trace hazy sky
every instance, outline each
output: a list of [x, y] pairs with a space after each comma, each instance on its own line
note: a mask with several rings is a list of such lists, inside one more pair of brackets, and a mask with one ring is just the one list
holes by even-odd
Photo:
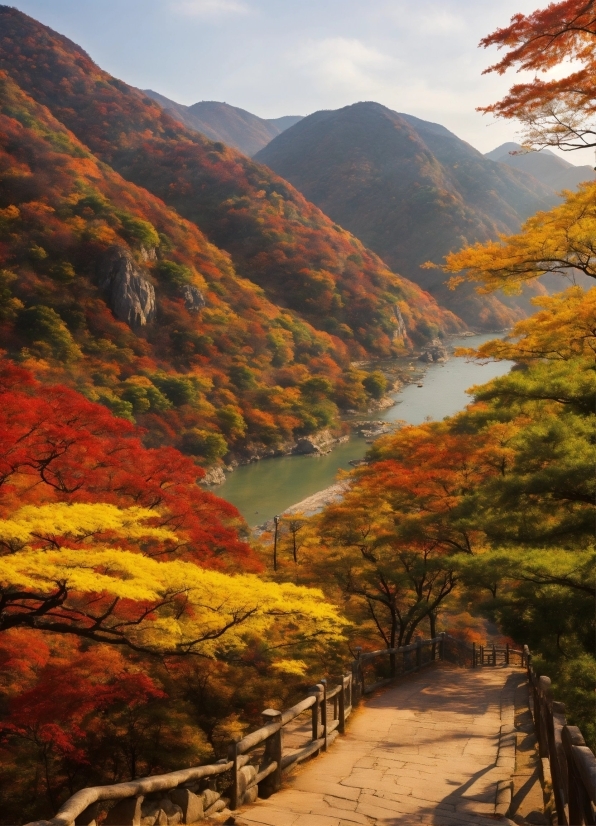
[[[516, 124], [496, 121], [474, 110], [499, 98], [518, 76], [481, 76], [497, 54], [476, 48], [481, 37], [507, 22], [515, 12], [526, 13], [546, 4], [546, 0], [306, 0], [8, 0], [13, 5], [79, 43], [101, 67], [136, 87], [153, 89], [181, 103], [190, 104], [200, 100], [221, 100], [264, 117], [309, 113], [321, 109], [335, 109], [360, 100], [374, 100], [396, 110], [441, 123], [484, 153], [516, 135]], [[593, 163], [592, 151], [564, 155], [573, 163]]]

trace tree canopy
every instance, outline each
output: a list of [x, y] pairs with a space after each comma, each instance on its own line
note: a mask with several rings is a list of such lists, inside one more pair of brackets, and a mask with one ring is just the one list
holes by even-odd
[[[524, 145], [538, 149], [548, 146], [556, 146], [567, 151], [596, 145], [596, 129], [593, 121], [596, 110], [596, 59], [595, 55], [596, 23], [596, 10], [592, 0], [562, 0], [527, 15], [514, 14], [509, 26], [499, 29], [482, 39], [480, 45], [486, 48], [492, 46], [508, 50], [500, 60], [488, 68], [485, 73], [495, 72], [502, 75], [511, 69], [534, 72], [533, 80], [513, 85], [504, 99], [479, 110], [509, 119], [516, 118], [522, 123]], [[559, 71], [542, 80], [537, 73], [545, 74], [561, 67], [573, 70], [561, 77]]]

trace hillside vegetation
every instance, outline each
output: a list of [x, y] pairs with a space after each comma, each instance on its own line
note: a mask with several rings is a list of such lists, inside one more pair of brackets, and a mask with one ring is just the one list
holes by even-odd
[[[364, 383], [366, 372], [350, 368], [351, 360], [395, 353], [460, 324], [455, 317], [439, 309], [431, 297], [389, 271], [382, 262], [285, 184], [237, 153], [184, 130], [139, 93], [104, 75], [75, 47], [18, 12], [1, 7], [0, 18], [23, 26], [15, 42], [4, 36], [0, 50], [5, 56], [8, 46], [17, 69], [3, 74], [0, 85], [2, 192], [0, 204], [1, 347], [49, 380], [66, 381], [121, 416], [144, 425], [147, 444], [172, 444], [207, 465], [224, 456], [253, 454], [337, 423], [338, 408], [365, 409], [371, 400]], [[63, 110], [105, 157], [117, 156], [124, 166], [134, 157], [168, 189], [172, 200], [208, 216], [242, 253], [235, 257], [215, 246], [195, 224], [102, 161], [42, 105], [16, 86], [13, 75], [40, 81], [44, 103], [65, 98], [65, 71], [77, 89], [75, 109]], [[36, 43], [27, 34], [33, 32], [45, 45], [33, 64]], [[152, 146], [147, 145], [150, 123], [159, 133]], [[250, 176], [267, 189], [255, 191]], [[31, 50], [26, 59], [16, 41]], [[104, 110], [113, 120], [98, 120]], [[265, 292], [255, 281], [270, 285]]]
[[[367, 396], [356, 372], [350, 371], [348, 348], [339, 341], [269, 303], [257, 286], [237, 276], [228, 256], [209, 244], [199, 230], [155, 198], [97, 161], [77, 139], [3, 75], [0, 79], [0, 172], [2, 183], [0, 210], [1, 255], [0, 346], [50, 380], [65, 380], [127, 419], [135, 419], [147, 428], [149, 444], [173, 444], [210, 463], [230, 449], [252, 442], [270, 444], [332, 423], [341, 394], [355, 393], [364, 404]], [[134, 276], [155, 294], [154, 317], [144, 321], [114, 317], [106, 290], [98, 284], [98, 273], [113, 261], [114, 252], [126, 261]]]
[[310, 520], [292, 517], [299, 526], [299, 556], [293, 558], [292, 523], [286, 522], [277, 546], [283, 580], [321, 586], [354, 623], [352, 645], [359, 644], [368, 633], [370, 647], [408, 644], [416, 635], [433, 636], [438, 629], [448, 629], [470, 641], [484, 641], [486, 633], [478, 614], [495, 622], [506, 640], [531, 647], [536, 668], [553, 679], [554, 696], [565, 702], [570, 724], [578, 725], [593, 749], [596, 739], [593, 710], [594, 661], [594, 498], [595, 494], [594, 401], [596, 393], [596, 291], [573, 287], [555, 296], [537, 299], [537, 314], [519, 323], [504, 340], [491, 341], [465, 355], [480, 359], [516, 360], [520, 368], [470, 391], [473, 402], [463, 411], [440, 422], [426, 422], [378, 439], [368, 454], [369, 464], [351, 473], [349, 489], [342, 500]]
[[499, 233], [517, 230], [523, 219], [539, 209], [551, 206], [557, 199], [554, 191], [530, 176], [492, 162], [442, 126], [391, 111], [378, 103], [363, 102], [334, 111], [321, 111], [307, 117], [275, 139], [255, 156], [299, 189], [310, 200], [382, 257], [388, 265], [432, 293], [439, 303], [462, 317], [471, 328], [492, 330], [504, 327], [525, 315], [530, 308], [527, 301], [513, 300], [501, 295], [479, 296], [472, 286], [452, 292], [439, 272], [421, 268], [428, 260], [438, 264], [447, 253], [473, 242], [496, 239]]
[[174, 121], [150, 98], [99, 69], [79, 47], [18, 11], [2, 6], [0, 12], [3, 36], [0, 45], [0, 66], [33, 98], [44, 105], [96, 155], [130, 181], [149, 190], [201, 228], [212, 243], [229, 252], [238, 274], [261, 286], [272, 301], [294, 310], [316, 327], [333, 334], [345, 342], [353, 357], [391, 354], [395, 325], [394, 304], [403, 302], [409, 334], [418, 341], [443, 330], [457, 330], [458, 320], [409, 282], [397, 276], [347, 232], [337, 226], [284, 181], [260, 165], [220, 143], [212, 141]]

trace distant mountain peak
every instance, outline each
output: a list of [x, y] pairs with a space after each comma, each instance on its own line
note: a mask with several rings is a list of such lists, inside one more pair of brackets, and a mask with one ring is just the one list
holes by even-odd
[[564, 189], [575, 189], [581, 181], [594, 180], [594, 170], [588, 165], [579, 166], [574, 164], [546, 149], [539, 151], [524, 152], [520, 144], [513, 142], [506, 142], [485, 155], [490, 160], [501, 163], [530, 174], [542, 183], [558, 192]]
[[487, 160], [480, 152], [440, 124], [395, 111], [374, 101], [361, 101], [337, 110], [322, 110], [307, 117], [275, 139], [255, 156], [299, 189], [311, 201], [381, 256], [391, 268], [411, 279], [473, 327], [502, 328], [525, 314], [520, 304], [500, 296], [478, 296], [471, 286], [452, 291], [445, 285], [445, 276], [437, 270], [420, 269], [428, 259], [439, 263], [448, 252], [471, 242], [495, 239], [499, 233], [516, 231], [525, 217], [556, 202], [556, 193], [531, 176], [514, 172], [508, 166]]
[[178, 103], [152, 90], [142, 90], [173, 117], [188, 127], [200, 132], [212, 140], [218, 141], [233, 147], [247, 155], [252, 156], [283, 131], [301, 120], [301, 116], [284, 116], [272, 119], [263, 119], [243, 109], [221, 101], [200, 101], [189, 106]]

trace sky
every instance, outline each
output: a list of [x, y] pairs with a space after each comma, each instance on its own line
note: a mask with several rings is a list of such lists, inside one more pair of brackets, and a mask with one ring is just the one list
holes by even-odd
[[[498, 100], [522, 75], [482, 75], [483, 70], [496, 60], [497, 51], [477, 48], [480, 38], [507, 23], [516, 12], [527, 13], [546, 4], [546, 0], [305, 0], [5, 0], [75, 41], [105, 70], [132, 85], [156, 91], [187, 106], [201, 100], [221, 100], [265, 118], [308, 114], [321, 109], [336, 109], [361, 100], [373, 100], [393, 109], [442, 124], [484, 153], [507, 141], [516, 140], [517, 125], [475, 112], [475, 108]], [[571, 163], [595, 165], [592, 150], [563, 154]]]

